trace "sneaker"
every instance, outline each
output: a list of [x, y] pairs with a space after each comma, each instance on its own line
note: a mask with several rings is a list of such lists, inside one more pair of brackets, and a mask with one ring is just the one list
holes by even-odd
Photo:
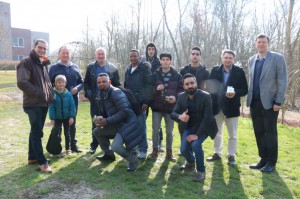
[[70, 150], [66, 150], [66, 155], [71, 155], [72, 153], [72, 151]]
[[218, 154], [216, 153], [215, 152], [212, 156], [206, 159], [209, 163], [210, 162], [217, 160], [220, 160], [221, 158], [222, 157]]
[[47, 164], [42, 164], [44, 165], [39, 165], [37, 169], [37, 170], [42, 172], [45, 173], [50, 173], [48, 174], [52, 173], [52, 171], [49, 165]]
[[205, 172], [197, 172], [195, 178], [192, 180], [195, 182], [200, 182], [205, 180]]
[[89, 151], [90, 154], [94, 154], [96, 151], [96, 149], [94, 149], [90, 148]]
[[147, 154], [146, 152], [141, 152], [138, 154], [138, 158], [143, 159], [145, 159]]
[[128, 172], [132, 172], [136, 170], [138, 166], [138, 161], [137, 157], [136, 152], [132, 152], [130, 155], [129, 159], [128, 157], [129, 163], [129, 165], [127, 169]]
[[100, 161], [112, 162], [116, 160], [116, 158], [114, 154], [111, 155], [105, 154], [102, 156], [97, 156], [96, 159]]
[[172, 151], [167, 151], [166, 156], [166, 157], [169, 161], [174, 162], [176, 161], [176, 158], [173, 156]]
[[186, 162], [185, 164], [181, 165], [179, 169], [182, 170], [193, 170], [195, 167], [195, 162], [191, 163]]
[[228, 156], [228, 164], [232, 165], [236, 165], [235, 157], [233, 156]]
[[157, 159], [158, 155], [158, 150], [157, 149], [153, 149], [152, 153], [149, 155], [148, 154], [148, 159]]

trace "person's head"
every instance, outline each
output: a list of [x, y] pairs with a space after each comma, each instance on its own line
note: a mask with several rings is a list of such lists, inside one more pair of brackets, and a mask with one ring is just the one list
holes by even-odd
[[188, 73], [183, 76], [183, 87], [185, 91], [188, 95], [194, 95], [196, 93], [197, 89], [197, 84], [196, 77], [192, 74]]
[[41, 57], [45, 57], [46, 52], [48, 48], [48, 44], [46, 40], [42, 39], [37, 39], [34, 44], [33, 49], [38, 56]]
[[106, 73], [101, 73], [98, 75], [97, 82], [98, 87], [101, 91], [105, 91], [109, 89], [111, 83], [109, 75]]
[[63, 75], [57, 75], [55, 78], [55, 86], [57, 90], [61, 91], [65, 89], [67, 81], [65, 76]]
[[95, 52], [96, 59], [100, 65], [103, 65], [105, 63], [106, 59], [106, 52], [105, 48], [101, 47], [100, 47], [96, 49]]
[[192, 48], [190, 55], [190, 59], [192, 63], [196, 64], [200, 64], [201, 54], [201, 49], [197, 46], [196, 46]]
[[263, 54], [267, 53], [269, 49], [269, 46], [270, 40], [268, 36], [264, 34], [261, 34], [257, 36], [255, 40], [255, 46], [258, 51], [258, 53]]
[[61, 47], [60, 46], [58, 53], [59, 60], [64, 64], [67, 64], [69, 62], [70, 58], [70, 56], [71, 52], [69, 47], [65, 45]]
[[152, 58], [157, 55], [157, 52], [155, 44], [151, 42], [151, 43], [148, 44], [146, 48], [146, 55], [151, 58]]
[[170, 68], [171, 63], [172, 59], [172, 57], [170, 53], [161, 53], [160, 56], [160, 63], [163, 69], [167, 69]]
[[234, 51], [233, 51], [229, 49], [224, 49], [221, 54], [221, 58], [223, 66], [227, 68], [229, 68], [234, 64], [235, 60], [235, 55]]
[[132, 66], [134, 66], [138, 65], [139, 59], [140, 61], [140, 56], [138, 51], [136, 49], [132, 49], [131, 51], [130, 49], [129, 58], [130, 61]]

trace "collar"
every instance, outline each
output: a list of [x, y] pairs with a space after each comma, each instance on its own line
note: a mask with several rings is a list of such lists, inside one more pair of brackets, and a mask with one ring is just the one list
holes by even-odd
[[264, 57], [260, 57], [258, 53], [257, 56], [256, 60], [261, 60], [265, 59], [269, 56], [270, 52], [269, 50]]

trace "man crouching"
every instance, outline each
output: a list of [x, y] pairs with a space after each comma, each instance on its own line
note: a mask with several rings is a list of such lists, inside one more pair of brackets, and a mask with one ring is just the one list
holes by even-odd
[[[129, 162], [129, 166], [126, 171], [130, 172], [135, 171], [138, 165], [137, 154], [135, 150], [136, 146], [142, 141], [141, 127], [135, 114], [130, 106], [130, 104], [125, 94], [118, 88], [112, 86], [108, 74], [104, 73], [100, 73], [97, 79], [97, 84], [100, 91], [100, 97], [103, 101], [104, 114], [100, 117], [98, 119], [96, 126], [100, 128], [109, 125], [114, 125], [117, 129], [117, 133], [112, 143], [111, 147], [112, 151], [117, 153]], [[125, 142], [125, 147], [123, 146]]]

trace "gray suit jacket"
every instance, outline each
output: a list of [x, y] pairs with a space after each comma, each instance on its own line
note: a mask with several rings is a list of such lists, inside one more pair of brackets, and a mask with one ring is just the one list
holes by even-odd
[[[286, 64], [283, 55], [275, 52], [269, 51], [263, 66], [259, 82], [260, 86], [260, 96], [262, 104], [265, 109], [269, 109], [273, 107], [274, 103], [278, 103], [282, 104], [284, 102], [285, 94], [287, 87], [288, 81]], [[248, 62], [249, 66], [249, 90], [247, 98], [247, 106], [251, 106], [250, 105], [252, 101], [253, 91], [253, 87], [254, 73], [255, 63], [258, 55], [256, 54], [250, 58]]]

